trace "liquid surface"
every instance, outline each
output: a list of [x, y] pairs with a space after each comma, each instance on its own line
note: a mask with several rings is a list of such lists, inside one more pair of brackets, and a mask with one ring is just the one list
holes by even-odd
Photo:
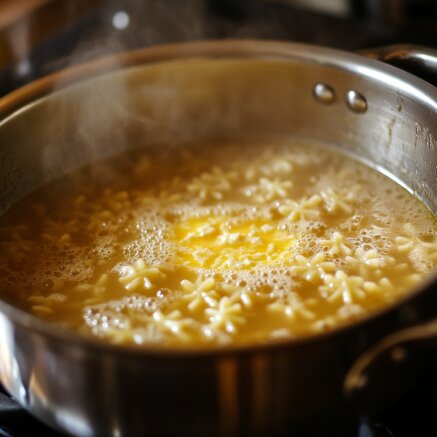
[[159, 150], [137, 151], [107, 162], [93, 165], [42, 189], [15, 205], [0, 223], [0, 296], [21, 308], [49, 321], [114, 343], [174, 347], [261, 343], [319, 333], [360, 319], [394, 302], [430, 273], [437, 261], [436, 221], [423, 204], [392, 181], [363, 165], [330, 149], [283, 140], [271, 140], [257, 143], [244, 141]]

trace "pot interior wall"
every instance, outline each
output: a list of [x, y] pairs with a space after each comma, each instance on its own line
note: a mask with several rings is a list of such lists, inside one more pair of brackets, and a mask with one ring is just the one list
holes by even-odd
[[[350, 152], [388, 172], [416, 193], [435, 212], [437, 208], [436, 139], [435, 108], [425, 103], [399, 78], [387, 83], [387, 75], [363, 67], [359, 74], [338, 66], [299, 60], [259, 59], [210, 59], [196, 58], [125, 68], [62, 88], [16, 112], [0, 123], [0, 212], [6, 210], [13, 202], [42, 184], [87, 163], [113, 155], [127, 149], [154, 143], [170, 144], [176, 147], [184, 142], [240, 136], [281, 135], [299, 136], [334, 145]], [[350, 90], [356, 90], [366, 97], [369, 109], [364, 113], [353, 113], [345, 103], [345, 95]], [[329, 84], [335, 92], [335, 101], [329, 105], [318, 102], [313, 95], [314, 85], [319, 82]]]

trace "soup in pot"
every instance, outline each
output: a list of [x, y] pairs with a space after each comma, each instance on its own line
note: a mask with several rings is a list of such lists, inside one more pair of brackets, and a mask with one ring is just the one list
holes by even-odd
[[105, 162], [92, 165], [42, 188], [13, 206], [0, 222], [0, 294], [3, 299], [47, 321], [114, 343], [144, 346], [181, 347], [256, 344], [317, 334], [359, 320], [395, 302], [431, 272], [437, 261], [436, 220], [425, 206], [395, 182], [334, 149], [287, 139], [262, 140], [139, 149]]

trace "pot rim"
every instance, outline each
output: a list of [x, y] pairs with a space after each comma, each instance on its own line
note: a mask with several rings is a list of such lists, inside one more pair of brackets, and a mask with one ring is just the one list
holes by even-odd
[[[86, 80], [131, 67], [192, 59], [243, 59], [288, 61], [312, 63], [333, 67], [382, 82], [391, 79], [391, 85], [410, 95], [437, 113], [437, 88], [422, 79], [393, 66], [349, 52], [313, 45], [280, 41], [252, 40], [212, 40], [206, 41], [188, 42], [142, 48], [108, 56], [86, 63], [64, 69], [27, 84], [0, 99], [0, 127], [11, 118], [59, 90]], [[204, 347], [177, 347], [118, 345], [106, 342], [74, 331], [43, 320], [0, 299], [0, 316], [6, 316], [15, 324], [56, 341], [68, 342], [69, 347], [84, 347], [116, 355], [134, 355], [142, 357], [182, 357], [186, 358], [218, 356], [253, 353], [257, 354], [304, 346], [348, 333], [387, 317], [395, 315], [401, 308], [417, 298], [429, 292], [437, 285], [437, 271], [434, 271], [412, 290], [394, 303], [375, 312], [359, 321], [346, 324], [330, 331], [296, 338], [280, 339], [264, 343], [241, 345], [231, 345]]]

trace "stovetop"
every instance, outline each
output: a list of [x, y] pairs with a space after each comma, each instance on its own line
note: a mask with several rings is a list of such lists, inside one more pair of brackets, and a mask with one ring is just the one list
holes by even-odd
[[[0, 97], [27, 82], [61, 68], [109, 53], [151, 45], [188, 40], [220, 38], [263, 38], [289, 40], [335, 47], [350, 50], [402, 42], [437, 46], [437, 26], [429, 25], [429, 18], [421, 25], [420, 21], [397, 23], [388, 23], [361, 17], [358, 9], [349, 15], [335, 16], [288, 6], [281, 2], [256, 0], [110, 0], [95, 8], [66, 28], [31, 49], [14, 63], [0, 70]], [[434, 420], [436, 403], [437, 379], [434, 370], [437, 366], [437, 359], [434, 366], [430, 363], [415, 385], [399, 400], [382, 414], [360, 422], [355, 435], [359, 437], [403, 437], [437, 435], [437, 427]], [[18, 406], [0, 386], [0, 436], [15, 437], [38, 435], [50, 437], [59, 435], [42, 424]], [[437, 13], [437, 1], [428, 13]], [[363, 4], [365, 0], [351, 0], [351, 4]]]

